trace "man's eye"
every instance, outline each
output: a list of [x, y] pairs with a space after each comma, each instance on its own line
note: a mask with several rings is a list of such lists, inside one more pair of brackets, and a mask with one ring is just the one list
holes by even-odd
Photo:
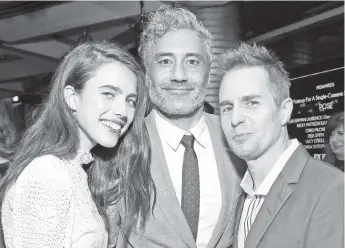
[[194, 67], [198, 66], [200, 63], [198, 60], [191, 59], [187, 61], [187, 65]]
[[114, 94], [110, 92], [103, 92], [102, 95], [106, 96], [108, 98], [113, 98], [114, 96]]
[[254, 106], [258, 104], [260, 102], [253, 100], [252, 100], [248, 102], [249, 107], [250, 106]]
[[229, 113], [232, 109], [233, 108], [229, 106], [227, 107], [222, 108], [222, 113]]
[[169, 65], [173, 64], [173, 61], [169, 59], [163, 59], [157, 62], [161, 65]]

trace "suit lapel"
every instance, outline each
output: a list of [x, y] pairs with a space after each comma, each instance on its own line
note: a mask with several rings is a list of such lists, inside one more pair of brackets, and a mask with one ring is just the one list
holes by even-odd
[[161, 210], [166, 218], [167, 221], [186, 244], [190, 247], [196, 248], [196, 245], [194, 239], [187, 222], [182, 211], [179, 203], [171, 180], [170, 175], [166, 162], [163, 149], [158, 131], [156, 127], [155, 117], [152, 111], [149, 116], [145, 120], [146, 126], [151, 140], [151, 144], [155, 144], [152, 147], [152, 153], [151, 174], [156, 186], [157, 195], [156, 204]]
[[252, 226], [247, 238], [245, 245], [246, 248], [252, 247], [256, 247], [259, 242], [276, 215], [283, 205], [287, 199], [288, 199], [292, 192], [291, 188], [287, 185], [284, 179], [279, 175], [266, 198]]
[[238, 200], [240, 195], [239, 184], [239, 180], [235, 171], [232, 166], [230, 159], [226, 159], [226, 156], [229, 156], [224, 145], [224, 141], [222, 136], [220, 124], [217, 126], [210, 120], [205, 113], [205, 117], [214, 150], [217, 166], [219, 179], [220, 183], [222, 200], [222, 205], [219, 216], [218, 221], [213, 231], [213, 233], [207, 247], [215, 247], [222, 235], [227, 225], [227, 224], [234, 215], [234, 209]]
[[249, 233], [245, 244], [245, 248], [255, 248], [258, 244], [265, 233], [267, 229], [274, 219], [279, 211], [290, 196], [293, 192], [294, 188], [290, 185], [297, 183], [303, 169], [309, 158], [309, 155], [302, 145], [299, 145], [294, 153], [293, 153], [281, 172], [278, 176], [267, 195], [265, 200], [253, 224]]
[[244, 203], [245, 199], [245, 195], [243, 191], [242, 193], [239, 200], [236, 208], [235, 217], [234, 237], [233, 242], [233, 248], [238, 248], [238, 233], [240, 221], [242, 213]]

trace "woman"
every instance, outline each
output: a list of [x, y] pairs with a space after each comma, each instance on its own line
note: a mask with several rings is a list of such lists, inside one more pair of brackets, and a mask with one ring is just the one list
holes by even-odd
[[326, 125], [325, 132], [325, 142], [326, 140], [325, 148], [326, 157], [323, 160], [335, 166], [344, 171], [344, 112], [340, 112], [331, 116], [328, 121]]
[[[2, 205], [2, 221], [6, 246], [8, 248], [25, 247], [64, 247], [103, 248], [107, 247], [107, 236], [108, 224], [105, 210], [110, 200], [117, 201], [121, 195], [128, 204], [125, 212], [134, 220], [130, 224], [145, 220], [150, 208], [150, 202], [153, 186], [149, 168], [149, 149], [147, 133], [142, 124], [146, 106], [146, 98], [143, 75], [135, 59], [116, 45], [105, 42], [99, 43], [86, 43], [78, 46], [65, 56], [52, 79], [52, 89], [36, 121], [23, 136], [20, 147], [1, 185], [0, 198]], [[91, 162], [95, 160], [86, 174], [82, 166]]]

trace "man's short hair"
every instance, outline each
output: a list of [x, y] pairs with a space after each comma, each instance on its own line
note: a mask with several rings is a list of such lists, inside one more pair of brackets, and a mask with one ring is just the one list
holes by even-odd
[[206, 51], [209, 62], [211, 65], [212, 55], [211, 45], [212, 41], [212, 36], [208, 30], [206, 30], [201, 22], [197, 20], [196, 16], [191, 12], [183, 8], [177, 7], [174, 8], [168, 5], [160, 7], [157, 11], [149, 14], [149, 21], [146, 28], [142, 33], [140, 39], [140, 44], [138, 50], [141, 57], [147, 69], [150, 59], [150, 54], [151, 48], [155, 41], [163, 36], [168, 32], [177, 30], [182, 29], [188, 29], [192, 30], [196, 32], [200, 38]]
[[265, 47], [254, 44], [252, 45], [242, 43], [235, 49], [231, 49], [227, 51], [220, 55], [217, 61], [221, 74], [225, 75], [224, 74], [235, 68], [252, 67], [258, 66], [264, 68], [268, 72], [269, 78], [269, 87], [271, 91], [277, 106], [280, 106], [283, 100], [290, 97], [289, 89], [291, 85], [288, 72], [284, 68], [283, 64], [275, 54], [274, 52], [265, 48]]

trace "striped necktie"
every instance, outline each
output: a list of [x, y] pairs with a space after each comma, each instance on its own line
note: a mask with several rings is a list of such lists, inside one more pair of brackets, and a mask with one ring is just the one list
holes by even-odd
[[256, 215], [254, 214], [256, 210], [260, 205], [264, 199], [262, 195], [254, 195], [252, 198], [247, 210], [244, 221], [244, 245], [247, 238], [249, 232], [253, 223], [255, 220]]

